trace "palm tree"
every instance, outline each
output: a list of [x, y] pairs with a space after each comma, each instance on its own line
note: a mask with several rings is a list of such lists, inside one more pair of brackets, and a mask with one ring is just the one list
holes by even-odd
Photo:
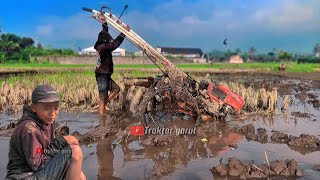
[[279, 53], [279, 50], [276, 48], [272, 48], [272, 52], [275, 54]]
[[236, 53], [240, 55], [242, 51], [240, 50], [242, 49], [238, 48], [235, 50]]
[[253, 45], [252, 48], [251, 46], [248, 52], [251, 57], [252, 60], [254, 55], [255, 55], [256, 51], [256, 50]]
[[0, 52], [0, 64], [1, 64], [5, 61], [6, 57], [6, 54], [4, 52]]
[[313, 51], [316, 56], [320, 56], [320, 45], [318, 42], [315, 46]]
[[14, 34], [14, 36], [11, 34], [3, 34], [1, 35], [0, 44], [0, 51], [5, 53], [5, 54], [9, 56], [13, 54], [15, 52], [19, 51], [20, 49], [19, 43], [16, 38]]

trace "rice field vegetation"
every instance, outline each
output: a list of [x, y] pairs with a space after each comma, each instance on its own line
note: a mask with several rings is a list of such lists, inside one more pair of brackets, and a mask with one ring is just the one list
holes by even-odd
[[[30, 104], [32, 91], [38, 84], [49, 84], [56, 88], [59, 94], [61, 101], [61, 107], [63, 111], [74, 111], [78, 110], [85, 111], [95, 111], [98, 107], [99, 96], [94, 73], [90, 71], [84, 72], [67, 72], [51, 74], [42, 74], [13, 76], [5, 79], [0, 82], [0, 111], [10, 114], [11, 113], [15, 113], [20, 110], [24, 104]], [[241, 83], [226, 82], [222, 82], [244, 98], [245, 102], [244, 111], [254, 112], [257, 111], [264, 111], [275, 112], [278, 96], [277, 90], [274, 89], [270, 92], [262, 89], [251, 87], [244, 87]], [[113, 78], [120, 86], [123, 93], [124, 87], [122, 84], [123, 77], [145, 77], [149, 76], [154, 77], [157, 73], [144, 72], [137, 70], [135, 71], [126, 71], [121, 73], [117, 72], [113, 74]], [[135, 105], [138, 98], [140, 100], [144, 93], [141, 89], [141, 93], [136, 93], [138, 97], [129, 97], [128, 95], [120, 98], [115, 98], [116, 101], [132, 100]], [[139, 87], [133, 87], [139, 92]], [[115, 102], [112, 104], [121, 104], [121, 102]], [[200, 80], [201, 76], [194, 79]]]
[[[256, 63], [251, 63], [233, 64], [222, 62], [224, 63], [214, 63], [198, 64], [194, 63], [190, 64], [176, 64], [177, 67], [184, 70], [193, 71], [204, 70], [208, 71], [213, 70], [251, 70], [258, 71], [275, 72], [279, 71], [280, 62]], [[71, 70], [80, 70], [78, 71], [92, 70], [95, 68], [95, 64], [53, 64], [49, 63], [45, 64], [38, 64], [27, 63], [23, 64], [4, 64], [0, 65], [0, 71], [8, 71], [31, 70], [39, 70], [39, 71], [47, 69], [53, 70], [54, 69], [58, 70], [62, 68], [64, 71]], [[293, 62], [283, 62], [286, 66], [286, 72], [320, 72], [320, 63], [300, 63], [300, 64]], [[115, 64], [115, 68], [119, 70], [125, 70], [136, 69], [140, 70], [147, 69], [158, 69], [154, 64]]]

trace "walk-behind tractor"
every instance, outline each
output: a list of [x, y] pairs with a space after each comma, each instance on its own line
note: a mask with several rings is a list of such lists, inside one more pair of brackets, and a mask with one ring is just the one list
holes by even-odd
[[[156, 50], [137, 34], [126, 24], [119, 19], [123, 14], [124, 10], [118, 19], [112, 12], [111, 9], [103, 5], [100, 10], [96, 10], [87, 8], [82, 9], [92, 13], [92, 18], [93, 18], [101, 23], [106, 22], [118, 31], [123, 33], [126, 35], [126, 39], [136, 46], [141, 49], [146, 56], [161, 70], [162, 75], [155, 78], [124, 78], [124, 81], [127, 88], [131, 86], [140, 86], [147, 87], [136, 109], [138, 114], [145, 119], [145, 123], [162, 120], [166, 113], [172, 113], [180, 118], [185, 118], [190, 117], [195, 118], [198, 122], [207, 121], [213, 119], [221, 119], [225, 118], [227, 114], [233, 110], [238, 112], [244, 104], [243, 98], [225, 86], [220, 85], [219, 83], [202, 81], [199, 83], [186, 73], [179, 69], [169, 60]], [[108, 9], [110, 12], [104, 12], [103, 9]]]

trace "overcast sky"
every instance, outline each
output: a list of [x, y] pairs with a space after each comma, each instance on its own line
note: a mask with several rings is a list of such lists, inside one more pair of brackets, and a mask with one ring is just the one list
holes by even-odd
[[[242, 51], [247, 51], [252, 45], [260, 52], [268, 52], [275, 48], [294, 52], [311, 53], [315, 44], [320, 42], [320, 0], [269, 0], [265, 1], [259, 0], [110, 0], [106, 1], [90, 0], [48, 0], [44, 1], [34, 0], [1, 0], [0, 13], [0, 25], [5, 33], [12, 33], [37, 39], [44, 46], [59, 47], [76, 49], [89, 47], [93, 45], [101, 28], [100, 24], [89, 17], [90, 13], [81, 10], [83, 6], [99, 10], [100, 5], [106, 5], [112, 8], [115, 15], [119, 15], [127, 3], [129, 7], [121, 19], [127, 24], [138, 34], [153, 46], [182, 47], [200, 48], [205, 52], [215, 49], [223, 50], [241, 48]], [[127, 42], [120, 47], [133, 51], [137, 50], [134, 45]], [[225, 37], [228, 43], [225, 47], [222, 43]], [[113, 33], [114, 38], [118, 34]]]

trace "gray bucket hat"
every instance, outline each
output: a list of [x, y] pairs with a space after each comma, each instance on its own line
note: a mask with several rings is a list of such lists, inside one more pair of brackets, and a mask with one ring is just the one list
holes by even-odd
[[59, 97], [57, 91], [52, 87], [48, 85], [39, 85], [33, 90], [32, 95], [32, 103], [43, 102], [57, 102], [59, 101]]

